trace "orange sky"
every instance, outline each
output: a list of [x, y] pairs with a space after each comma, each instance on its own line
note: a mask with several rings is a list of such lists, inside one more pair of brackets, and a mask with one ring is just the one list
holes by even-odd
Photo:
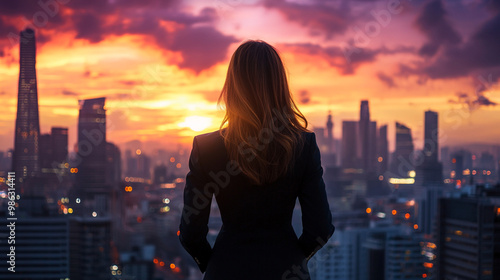
[[[75, 1], [59, 5], [58, 12], [42, 26], [37, 26], [37, 74], [41, 132], [48, 133], [52, 125], [70, 128], [70, 150], [75, 142], [79, 98], [107, 97], [108, 141], [120, 144], [133, 140], [155, 143], [166, 148], [175, 143], [189, 143], [194, 135], [216, 130], [224, 114], [216, 105], [231, 53], [246, 39], [261, 39], [275, 45], [288, 68], [291, 87], [300, 108], [313, 126], [324, 126], [328, 109], [333, 112], [336, 139], [341, 135], [341, 120], [358, 119], [360, 99], [369, 99], [372, 119], [381, 124], [389, 124], [390, 143], [393, 147], [394, 121], [400, 121], [411, 127], [417, 148], [422, 145], [424, 111], [430, 109], [440, 112], [441, 146], [475, 142], [500, 144], [500, 105], [500, 88], [497, 83], [499, 62], [481, 64], [459, 59], [450, 68], [446, 59], [452, 55], [454, 48], [474, 56], [474, 49], [489, 50], [479, 43], [482, 28], [486, 30], [489, 23], [496, 24], [497, 10], [465, 0], [459, 5], [452, 1], [417, 3], [404, 2], [396, 13], [390, 13], [391, 18], [362, 43], [356, 28], [365, 29], [374, 22], [373, 12], [388, 11], [387, 1], [357, 2], [332, 1], [332, 5], [319, 4], [313, 1], [170, 1], [162, 11], [158, 0], [149, 5], [128, 1], [120, 6], [113, 1], [101, 10]], [[10, 43], [7, 33], [21, 30], [37, 11], [45, 11], [39, 6], [25, 7], [21, 5], [0, 9], [0, 31], [5, 34], [0, 41], [0, 97], [4, 108], [0, 117], [0, 150], [12, 149], [17, 99], [19, 45]], [[351, 41], [360, 47], [360, 55], [347, 62], [341, 50]], [[427, 29], [426, 20], [440, 8], [446, 11], [441, 22], [435, 22]], [[425, 44], [439, 48], [433, 55], [423, 54]], [[458, 20], [466, 9], [473, 10], [465, 20]], [[459, 41], [449, 36], [450, 32], [459, 34]], [[81, 21], [79, 15], [93, 15]]]

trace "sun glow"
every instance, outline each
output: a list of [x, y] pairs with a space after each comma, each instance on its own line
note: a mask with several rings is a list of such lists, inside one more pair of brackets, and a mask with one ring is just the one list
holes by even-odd
[[185, 118], [184, 122], [179, 123], [180, 128], [181, 127], [186, 127], [191, 129], [192, 130], [197, 132], [202, 131], [208, 128], [212, 123], [212, 119], [208, 117], [198, 116], [189, 116]]

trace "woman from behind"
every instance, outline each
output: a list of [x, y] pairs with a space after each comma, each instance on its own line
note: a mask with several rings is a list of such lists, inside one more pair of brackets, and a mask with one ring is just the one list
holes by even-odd
[[[214, 132], [196, 136], [193, 143], [184, 193], [184, 203], [180, 226], [180, 242], [193, 258], [204, 275], [204, 280], [246, 280], [310, 279], [306, 262], [324, 245], [334, 232], [334, 228], [325, 190], [319, 150], [314, 134], [307, 129], [307, 121], [295, 104], [289, 89], [286, 72], [279, 55], [273, 47], [262, 41], [247, 41], [238, 47], [231, 59], [219, 102], [224, 102], [226, 113], [220, 129]], [[214, 195], [218, 206], [223, 223], [212, 249], [207, 239], [209, 215]], [[294, 232], [291, 223], [295, 202], [298, 197], [301, 206], [303, 230], [299, 238]]]

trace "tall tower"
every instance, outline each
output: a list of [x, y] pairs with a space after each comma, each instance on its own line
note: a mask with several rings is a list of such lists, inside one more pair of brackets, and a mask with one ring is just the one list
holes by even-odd
[[365, 172], [371, 171], [371, 167], [370, 160], [371, 159], [370, 152], [370, 142], [376, 139], [371, 139], [370, 126], [371, 126], [370, 121], [370, 116], [368, 100], [361, 100], [360, 111], [359, 130], [359, 134], [360, 140], [359, 138], [361, 157], [361, 166]]
[[438, 162], [438, 153], [439, 149], [438, 140], [438, 116], [437, 112], [431, 111], [430, 110], [425, 112], [425, 118], [424, 123], [425, 121], [424, 136], [424, 154], [426, 162]]
[[107, 168], [106, 155], [106, 125], [105, 98], [97, 98], [93, 99], [79, 100], [80, 107], [78, 121], [78, 154], [80, 159], [79, 164], [75, 166], [78, 170], [76, 176], [76, 188], [78, 192], [85, 200], [90, 201], [87, 205], [93, 205], [92, 209], [87, 209], [91, 212], [95, 210], [100, 216], [108, 210], [107, 203], [109, 199], [110, 189], [106, 184], [106, 172]]
[[27, 179], [38, 176], [40, 171], [39, 150], [39, 137], [40, 133], [37, 91], [36, 68], [36, 49], [35, 34], [32, 29], [26, 29], [20, 32], [20, 68], [18, 86], [18, 101], [16, 123], [15, 129], [14, 150], [12, 166], [20, 183], [24, 183]]
[[334, 146], [333, 127], [334, 125], [332, 119], [331, 111], [328, 112], [328, 117], [326, 125], [327, 129], [327, 135], [328, 151], [329, 153], [333, 153], [334, 151]]
[[412, 136], [411, 129], [403, 124], [396, 122], [396, 140], [394, 156], [393, 160], [391, 164], [393, 172], [399, 177], [404, 178], [409, 176], [409, 171], [412, 171], [414, 169], [413, 162], [413, 156], [414, 148]]
[[417, 182], [423, 186], [438, 185], [442, 185], [442, 164], [438, 160], [439, 143], [438, 140], [438, 113], [433, 111], [426, 111], [424, 119], [425, 126], [424, 131], [424, 144], [423, 151], [424, 159], [423, 163], [417, 169]]
[[389, 159], [388, 154], [389, 154], [388, 150], [387, 125], [384, 125], [379, 128], [378, 133], [378, 137], [377, 141], [378, 147], [377, 158], [378, 166], [377, 171], [379, 175], [383, 175], [388, 169], [388, 165]]

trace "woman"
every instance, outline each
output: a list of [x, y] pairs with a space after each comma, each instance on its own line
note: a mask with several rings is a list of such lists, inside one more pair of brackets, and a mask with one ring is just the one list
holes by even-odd
[[[295, 105], [289, 90], [285, 69], [279, 55], [273, 47], [262, 41], [248, 41], [239, 46], [231, 58], [225, 83], [219, 101], [225, 101], [226, 112], [220, 130], [195, 137], [189, 163], [190, 171], [187, 175], [184, 193], [184, 205], [180, 226], [180, 241], [189, 254], [195, 259], [206, 280], [213, 279], [219, 280], [310, 279], [306, 263], [326, 242], [334, 232], [334, 228], [325, 189], [319, 151], [314, 134], [306, 129], [307, 121]], [[223, 224], [212, 249], [206, 238], [212, 197], [216, 198]], [[292, 215], [297, 196], [301, 206], [303, 231], [298, 239], [291, 225]]]

